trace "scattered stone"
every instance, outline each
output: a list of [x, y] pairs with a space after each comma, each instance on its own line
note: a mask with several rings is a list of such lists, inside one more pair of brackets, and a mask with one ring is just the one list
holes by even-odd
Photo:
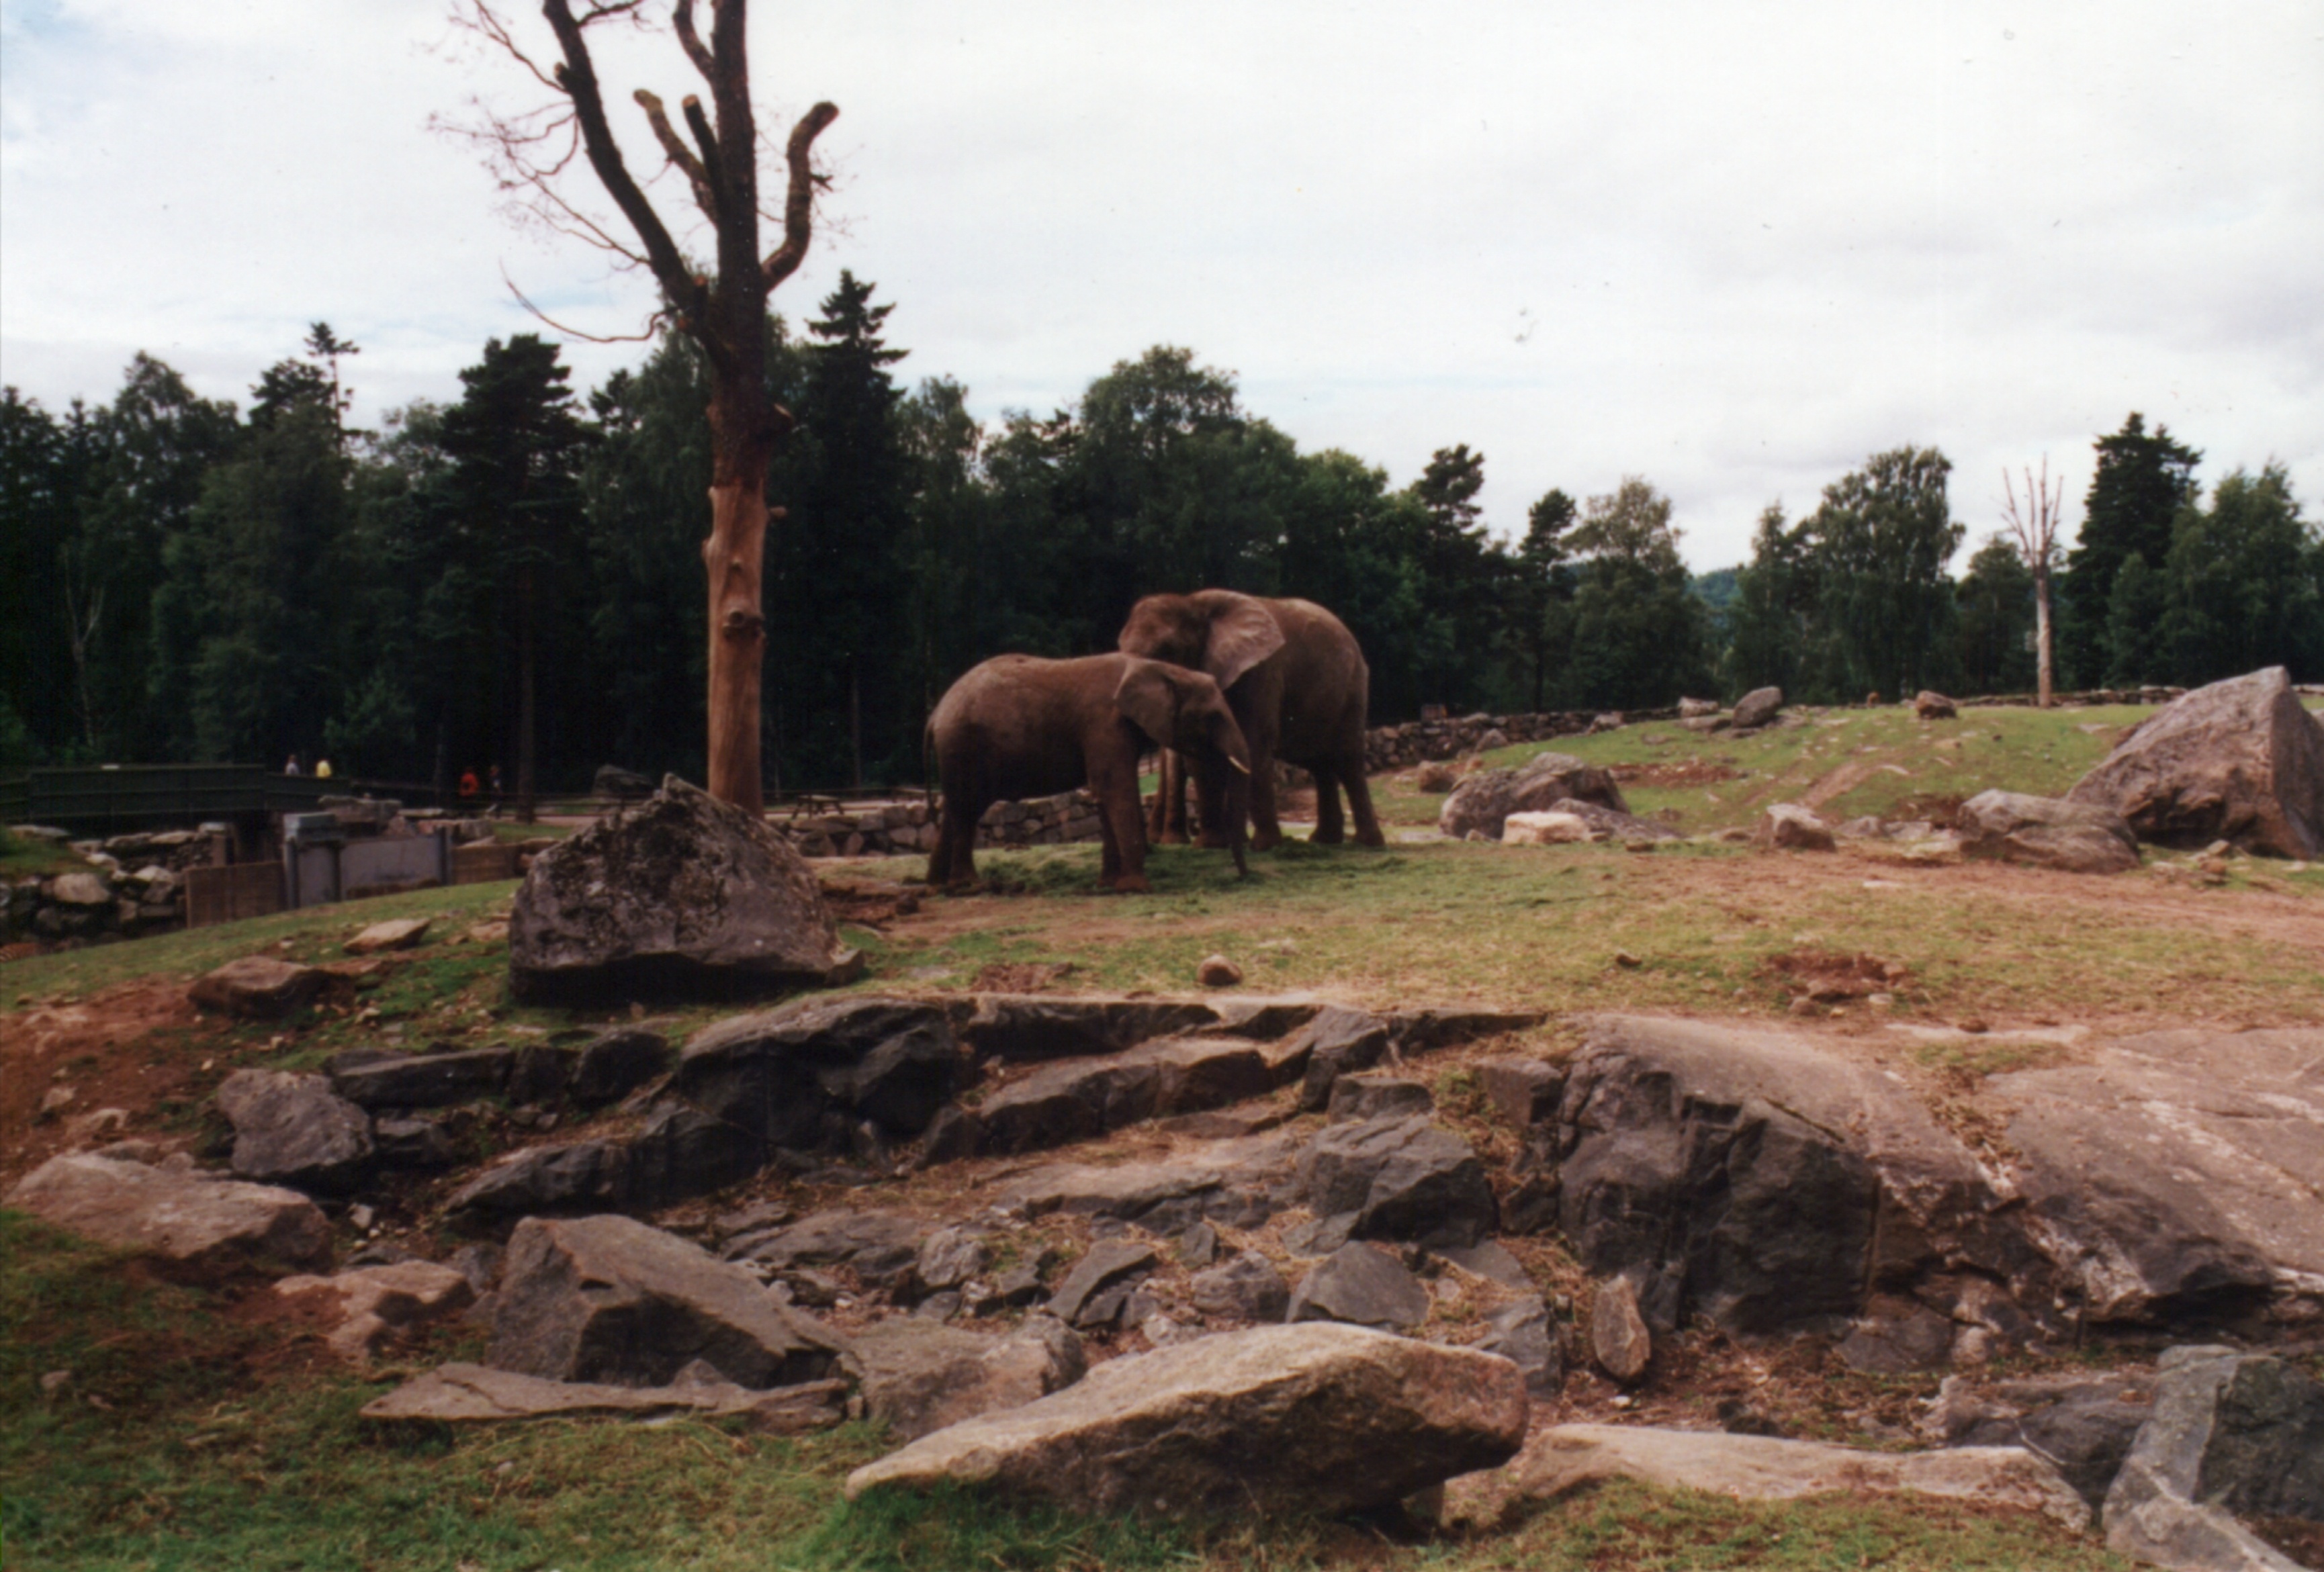
[[503, 1225], [524, 1217], [595, 1212], [625, 1204], [628, 1190], [628, 1152], [622, 1145], [609, 1140], [593, 1139], [564, 1145], [531, 1147], [504, 1157], [459, 1188], [446, 1202], [446, 1212], [456, 1219]]
[[1198, 967], [1198, 981], [1204, 988], [1225, 988], [1238, 986], [1243, 981], [1243, 973], [1240, 968], [1223, 955], [1214, 953], [1203, 959]]
[[1428, 1089], [1419, 1081], [1383, 1072], [1365, 1072], [1341, 1076], [1333, 1085], [1327, 1108], [1327, 1122], [1333, 1124], [1397, 1119], [1433, 1113], [1435, 1102]]
[[1291, 1298], [1285, 1319], [1290, 1321], [1331, 1320], [1401, 1332], [1417, 1326], [1429, 1315], [1430, 1300], [1426, 1288], [1391, 1255], [1369, 1244], [1351, 1243], [1338, 1248], [1303, 1278]]
[[1563, 1364], [1561, 1345], [1545, 1301], [1536, 1294], [1526, 1296], [1489, 1313], [1486, 1318], [1488, 1332], [1475, 1346], [1479, 1350], [1510, 1359], [1523, 1372], [1528, 1393], [1535, 1398], [1554, 1397], [1563, 1382]]
[[1439, 810], [1438, 829], [1445, 837], [1460, 840], [1475, 831], [1489, 841], [1500, 839], [1510, 814], [1545, 810], [1566, 797], [1592, 803], [1627, 814], [1628, 807], [1610, 773], [1567, 755], [1545, 751], [1518, 768], [1481, 770], [1457, 786]]
[[1969, 858], [2024, 863], [2076, 872], [2109, 873], [2134, 869], [2140, 864], [2136, 841], [2130, 825], [2112, 810], [2090, 804], [1990, 789], [1969, 799], [1956, 816], [1962, 854]]
[[212, 1179], [189, 1168], [156, 1167], [84, 1154], [66, 1154], [51, 1159], [14, 1186], [5, 1203], [106, 1246], [152, 1257], [187, 1274], [208, 1276], [273, 1265], [310, 1266], [328, 1259], [330, 1235], [328, 1220], [307, 1196], [281, 1187]]
[[530, 1218], [520, 1223], [509, 1243], [494, 1310], [489, 1363], [497, 1368], [554, 1379], [645, 1386], [668, 1384], [683, 1367], [702, 1359], [739, 1386], [760, 1389], [824, 1378], [843, 1349], [832, 1333], [768, 1299], [749, 1272], [720, 1261], [693, 1244], [625, 1217], [609, 1215], [567, 1220]]
[[1543, 811], [1513, 813], [1505, 819], [1500, 838], [1504, 844], [1554, 844], [1587, 842], [1594, 839], [1590, 824], [1579, 815], [1563, 812]]
[[405, 1420], [459, 1423], [591, 1414], [656, 1419], [678, 1413], [747, 1416], [757, 1430], [777, 1434], [798, 1434], [839, 1424], [844, 1417], [848, 1382], [833, 1379], [757, 1391], [724, 1382], [695, 1380], [671, 1385], [635, 1386], [557, 1381], [472, 1364], [452, 1363], [420, 1376], [372, 1402], [361, 1411], [362, 1418], [382, 1420]]
[[2324, 1386], [2282, 1360], [2213, 1347], [2185, 1347], [2171, 1349], [2160, 1359], [2153, 1411], [2135, 1439], [2106, 1499], [2103, 1519], [2109, 1549], [2145, 1562], [2186, 1572], [2277, 1572], [2296, 1566], [2236, 1521], [2238, 1516], [2278, 1517], [2324, 1523]]
[[423, 941], [430, 926], [430, 920], [426, 918], [409, 918], [384, 921], [365, 927], [342, 947], [346, 954], [359, 956], [412, 948]]
[[1592, 1356], [1600, 1369], [1625, 1386], [1643, 1377], [1652, 1359], [1652, 1337], [1639, 1306], [1637, 1286], [1628, 1276], [1617, 1276], [1601, 1284], [1593, 1299], [1591, 1332]]
[[232, 1170], [241, 1177], [329, 1191], [343, 1191], [355, 1183], [370, 1163], [374, 1149], [370, 1118], [359, 1107], [334, 1094], [324, 1076], [253, 1069], [237, 1070], [218, 1085], [216, 1104], [235, 1129]]
[[43, 1122], [54, 1118], [70, 1108], [76, 1099], [76, 1089], [69, 1086], [55, 1086], [44, 1092], [38, 1108], [36, 1118]]
[[671, 776], [652, 797], [540, 852], [527, 874], [510, 918], [509, 956], [512, 990], [523, 1003], [571, 1002], [709, 993], [733, 996], [840, 984], [861, 973], [862, 955], [842, 945], [814, 873], [787, 841], [758, 815], [724, 803]]
[[1549, 1503], [1600, 1482], [1628, 1477], [1662, 1487], [1710, 1491], [1744, 1500], [1787, 1500], [1827, 1493], [1915, 1494], [1955, 1500], [1989, 1508], [2037, 1512], [2077, 1533], [2089, 1525], [2089, 1509], [2048, 1464], [2019, 1447], [1960, 1448], [1915, 1453], [1874, 1452], [1825, 1443], [1711, 1431], [1582, 1424], [1553, 1426], [1534, 1435], [1514, 1464], [1493, 1474], [1452, 1481], [1448, 1487], [1445, 1516], [1453, 1526], [1480, 1530], [1502, 1526], [1529, 1503]]
[[232, 961], [196, 979], [188, 994], [196, 1006], [250, 1019], [271, 1019], [287, 1015], [309, 1000], [322, 987], [327, 978], [319, 970], [266, 956], [249, 956]]
[[1958, 709], [1955, 700], [1932, 690], [1921, 690], [1913, 701], [1916, 716], [1923, 721], [1957, 718]]
[[1388, 1056], [1392, 1041], [1388, 1022], [1369, 1013], [1328, 1006], [1293, 1040], [1293, 1052], [1281, 1057], [1286, 1071], [1296, 1062], [1302, 1083], [1298, 1103], [1302, 1111], [1321, 1111], [1327, 1107], [1332, 1086], [1342, 1075], [1371, 1068]]
[[1268, 1323], [1283, 1322], [1290, 1303], [1290, 1292], [1280, 1273], [1266, 1259], [1254, 1254], [1244, 1254], [1194, 1275], [1189, 1287], [1195, 1310], [1209, 1319]]
[[2191, 849], [2224, 837], [2245, 850], [2295, 859], [2324, 857], [2324, 727], [2305, 711], [2282, 666], [2274, 666], [2190, 691], [2134, 729], [2099, 765], [2068, 791], [2068, 801], [2106, 807], [2126, 818], [2143, 841]]
[[1466, 1143], [1418, 1117], [1327, 1126], [1299, 1158], [1296, 1192], [1319, 1220], [1345, 1219], [1342, 1239], [1388, 1239], [1443, 1246], [1473, 1245], [1491, 1232], [1497, 1220], [1496, 1202], [1481, 1164]]
[[1836, 841], [1831, 829], [1814, 811], [1798, 804], [1786, 803], [1772, 804], [1764, 812], [1753, 834], [1752, 844], [1762, 850], [1783, 850], [1828, 851], [1836, 850]]
[[1093, 1328], [1111, 1326], [1118, 1320], [1135, 1284], [1160, 1263], [1157, 1253], [1149, 1246], [1121, 1239], [1101, 1240], [1077, 1263], [1048, 1301], [1047, 1312], [1068, 1326]]
[[979, 1414], [1022, 1406], [1079, 1382], [1088, 1367], [1081, 1340], [1066, 1325], [1047, 1316], [1034, 1316], [1008, 1336], [997, 1338], [953, 1329], [927, 1319], [900, 1318], [872, 1323], [852, 1338], [851, 1363], [858, 1371], [867, 1417], [885, 1422], [899, 1440], [910, 1441]]
[[1431, 1252], [1440, 1259], [1473, 1276], [1529, 1292], [1536, 1289], [1531, 1276], [1515, 1256], [1497, 1242], [1489, 1239], [1470, 1246], [1439, 1246]]
[[76, 870], [57, 875], [48, 879], [42, 887], [42, 893], [49, 901], [58, 905], [94, 908], [111, 906], [115, 898], [105, 878], [96, 872]]
[[1766, 725], [1779, 715], [1784, 702], [1781, 687], [1769, 686], [1750, 691], [1737, 702], [1731, 713], [1731, 726], [1736, 731], [1748, 731]]
[[300, 1275], [277, 1281], [273, 1292], [287, 1297], [321, 1290], [337, 1296], [342, 1319], [325, 1339], [337, 1356], [359, 1367], [366, 1366], [391, 1337], [401, 1331], [459, 1312], [475, 1302], [475, 1292], [466, 1276], [452, 1267], [415, 1259], [387, 1264], [362, 1266], [327, 1277]]
[[1513, 1455], [1523, 1440], [1527, 1407], [1520, 1372], [1505, 1359], [1340, 1326], [1261, 1328], [1204, 1338], [1100, 1365], [1077, 1384], [1022, 1408], [981, 1416], [924, 1439], [851, 1475], [845, 1490], [852, 1500], [875, 1489], [928, 1489], [945, 1484], [1051, 1503], [1079, 1513], [1160, 1512], [1176, 1515], [1329, 1514], [1395, 1503], [1456, 1474], [1493, 1465]]
[[921, 1288], [928, 1292], [954, 1289], [984, 1273], [991, 1262], [991, 1253], [982, 1237], [966, 1227], [948, 1227], [936, 1230], [921, 1242], [916, 1257], [915, 1278]]
[[1679, 716], [1683, 720], [1699, 719], [1717, 715], [1720, 707], [1715, 700], [1682, 697], [1678, 704]]

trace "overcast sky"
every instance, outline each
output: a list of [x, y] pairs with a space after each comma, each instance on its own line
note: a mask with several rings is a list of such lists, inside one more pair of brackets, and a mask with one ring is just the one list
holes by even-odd
[[[1794, 516], [1870, 453], [1908, 443], [1942, 448], [1972, 545], [1997, 526], [2001, 469], [2049, 459], [2077, 522], [2094, 438], [2137, 409], [2206, 454], [2202, 479], [2282, 460], [2311, 518], [2324, 508], [2324, 0], [2079, 4], [1346, 4], [1338, 0], [759, 5], [752, 21], [761, 124], [777, 136], [817, 97], [844, 112], [821, 145], [837, 178], [810, 261], [775, 303], [804, 321], [844, 267], [878, 283], [906, 378], [957, 377], [981, 416], [1065, 404], [1113, 363], [1166, 342], [1239, 374], [1244, 402], [1309, 448], [1345, 447], [1407, 483], [1434, 449], [1463, 441], [1487, 455], [1487, 522], [1508, 534], [1550, 486], [1583, 498], [1639, 473], [1670, 494], [1697, 568], [1738, 561], [1760, 509], [1779, 497]], [[236, 399], [319, 317], [364, 348], [348, 371], [363, 420], [418, 398], [449, 400], [487, 337], [540, 328], [507, 293], [503, 272], [552, 315], [599, 333], [636, 330], [651, 289], [583, 247], [512, 226], [469, 151], [426, 127], [474, 96], [519, 108], [533, 84], [456, 46], [439, 0], [0, 0], [0, 377], [51, 405], [109, 399], [133, 351], [159, 354], [209, 395]], [[631, 86], [676, 98], [698, 85], [672, 46], [659, 39], [600, 60], [636, 166], [651, 149]], [[641, 348], [571, 344], [577, 382], [592, 385]], [[549, 48], [530, 0], [513, 0], [521, 23]]]

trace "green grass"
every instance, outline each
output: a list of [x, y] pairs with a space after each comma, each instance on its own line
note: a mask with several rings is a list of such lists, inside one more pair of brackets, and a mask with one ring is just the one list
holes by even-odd
[[0, 879], [13, 880], [31, 877], [43, 877], [84, 867], [83, 861], [64, 844], [14, 834], [4, 827], [0, 827]]

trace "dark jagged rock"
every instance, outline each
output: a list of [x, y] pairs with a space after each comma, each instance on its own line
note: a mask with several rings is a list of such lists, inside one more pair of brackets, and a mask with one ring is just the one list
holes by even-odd
[[1465, 839], [1473, 830], [1488, 840], [1499, 841], [1507, 817], [1512, 813], [1543, 811], [1562, 799], [1573, 798], [1628, 814], [1628, 804], [1609, 772], [1567, 755], [1545, 751], [1517, 768], [1490, 768], [1469, 777], [1454, 788], [1439, 810], [1438, 831], [1454, 840]]
[[767, 1154], [761, 1143], [748, 1131], [691, 1108], [667, 1104], [653, 1109], [640, 1132], [629, 1140], [624, 1205], [651, 1208], [719, 1190], [749, 1177], [763, 1165]]
[[2198, 847], [2223, 838], [2249, 851], [2298, 859], [2324, 858], [2324, 724], [2305, 710], [2283, 667], [2274, 666], [2190, 691], [2141, 723], [2067, 794], [2069, 802], [2103, 806], [2124, 817], [2143, 840], [2170, 846]]
[[2258, 1540], [2236, 1517], [2263, 1516], [2324, 1522], [2324, 1386], [2279, 1359], [2240, 1355], [2223, 1347], [2184, 1347], [2169, 1350], [2160, 1361], [2153, 1411], [2140, 1430], [2106, 1498], [2103, 1520], [2110, 1549], [2171, 1568], [2273, 1572], [2294, 1565]]
[[974, 1012], [960, 1028], [961, 1038], [973, 1056], [1015, 1062], [1113, 1053], [1160, 1037], [1191, 1033], [1221, 1025], [1220, 1012], [1205, 1001], [1037, 995], [989, 994], [977, 996]]
[[1554, 1397], [1563, 1384], [1564, 1373], [1562, 1346], [1545, 1302], [1537, 1295], [1527, 1295], [1487, 1315], [1488, 1334], [1474, 1346], [1480, 1351], [1499, 1355], [1514, 1362], [1524, 1374], [1528, 1393], [1535, 1397]]
[[1373, 1068], [1388, 1056], [1392, 1041], [1388, 1022], [1369, 1013], [1331, 1006], [1319, 1013], [1294, 1039], [1305, 1060], [1299, 1101], [1302, 1111], [1320, 1111], [1327, 1108], [1332, 1087], [1341, 1076]]
[[227, 1076], [216, 1091], [217, 1105], [235, 1129], [232, 1170], [244, 1178], [325, 1191], [344, 1191], [360, 1181], [374, 1155], [372, 1122], [360, 1108], [333, 1093], [323, 1076], [245, 1068]]
[[1426, 1288], [1393, 1256], [1374, 1246], [1353, 1242], [1334, 1251], [1304, 1277], [1292, 1295], [1286, 1319], [1290, 1321], [1331, 1320], [1401, 1332], [1418, 1326], [1427, 1316], [1431, 1302]]
[[1425, 1116], [1433, 1112], [1435, 1101], [1426, 1087], [1418, 1081], [1386, 1073], [1359, 1073], [1342, 1076], [1333, 1083], [1326, 1111], [1328, 1122], [1335, 1124]]
[[2074, 1384], [2036, 1394], [2024, 1407], [2011, 1403], [1981, 1404], [1990, 1411], [1970, 1415], [1964, 1423], [1945, 1429], [1948, 1446], [2022, 1446], [2050, 1461], [2094, 1510], [2100, 1509], [2139, 1430], [2153, 1411], [2152, 1395], [2122, 1377]]
[[1289, 1304], [1289, 1290], [1280, 1273], [1267, 1260], [1254, 1254], [1245, 1254], [1196, 1273], [1190, 1283], [1192, 1301], [1199, 1312], [1210, 1318], [1265, 1323], [1283, 1321]]
[[455, 1166], [459, 1160], [451, 1139], [441, 1124], [432, 1119], [384, 1114], [373, 1121], [373, 1135], [375, 1156], [385, 1166], [420, 1172], [437, 1172]]
[[1318, 1135], [1299, 1159], [1296, 1192], [1318, 1219], [1347, 1218], [1347, 1236], [1457, 1246], [1473, 1245], [1491, 1232], [1497, 1218], [1496, 1202], [1480, 1163], [1464, 1142], [1431, 1126], [1424, 1117], [1330, 1126]]
[[614, 1103], [653, 1079], [669, 1066], [672, 1056], [669, 1043], [659, 1034], [640, 1028], [619, 1028], [601, 1034], [578, 1047], [565, 1095], [576, 1106], [586, 1108]]
[[335, 1089], [348, 1100], [368, 1109], [411, 1109], [448, 1106], [502, 1093], [519, 1054], [515, 1050], [499, 1047], [443, 1053], [369, 1054], [352, 1063], [348, 1055], [333, 1061], [328, 1069]]
[[1151, 1247], [1124, 1240], [1101, 1240], [1075, 1264], [1051, 1296], [1047, 1312], [1069, 1326], [1092, 1328], [1113, 1325], [1137, 1281], [1159, 1264], [1159, 1256]]
[[798, 1003], [777, 1010], [730, 1018], [706, 1027], [686, 1043], [671, 1089], [696, 1107], [746, 1130], [772, 1146], [811, 1151], [842, 1143], [856, 1117], [869, 1117], [893, 1133], [910, 1135], [923, 1130], [954, 1087], [960, 1065], [951, 1019], [941, 1005], [873, 996]]
[[1106, 1057], [1065, 1060], [1047, 1063], [986, 1097], [977, 1110], [978, 1149], [990, 1153], [1016, 1153], [1066, 1145], [1148, 1118], [1205, 1109], [1265, 1094], [1273, 1084], [1264, 1056], [1254, 1044], [1224, 1036], [1165, 1039]]
[[526, 1003], [588, 1002], [654, 997], [745, 997], [842, 983], [861, 972], [862, 956], [839, 943], [834, 922], [813, 872], [788, 842], [761, 819], [671, 777], [652, 797], [539, 853], [518, 895], [510, 921], [509, 954], [512, 993]]
[[623, 1206], [628, 1191], [629, 1154], [625, 1146], [612, 1140], [594, 1139], [566, 1145], [530, 1148], [496, 1163], [457, 1190], [446, 1203], [447, 1214], [481, 1225], [504, 1225], [526, 1217], [595, 1212]]
[[1554, 1117], [1566, 1084], [1564, 1067], [1540, 1059], [1512, 1057], [1483, 1061], [1474, 1067], [1480, 1086], [1498, 1114], [1522, 1131]]
[[527, 1218], [512, 1236], [494, 1305], [493, 1338], [486, 1363], [497, 1368], [558, 1380], [641, 1386], [664, 1385], [698, 1359], [737, 1385], [758, 1390], [818, 1379], [831, 1374], [844, 1346], [822, 1327], [770, 1300], [747, 1271], [718, 1261], [697, 1246], [625, 1217], [602, 1216], [566, 1220]]
[[917, 1269], [926, 1225], [904, 1214], [834, 1208], [818, 1212], [734, 1252], [735, 1258], [779, 1271], [824, 1266], [847, 1266], [870, 1283], [881, 1286], [905, 1282]]

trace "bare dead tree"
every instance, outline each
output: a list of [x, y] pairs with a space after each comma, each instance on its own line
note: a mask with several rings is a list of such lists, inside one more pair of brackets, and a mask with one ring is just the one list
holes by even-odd
[[2062, 476], [2052, 486], [2044, 456], [2038, 483], [2031, 465], [2024, 469], [2025, 495], [2022, 502], [2006, 466], [2004, 518], [2035, 584], [2037, 626], [2038, 705], [2045, 710], [2052, 705], [2053, 679], [2050, 578], [2057, 558], [2057, 537], [2064, 484]]
[[[751, 94], [746, 51], [747, 0], [711, 0], [708, 41], [696, 29], [693, 0], [675, 0], [669, 30], [709, 90], [710, 110], [692, 93], [679, 102], [687, 138], [680, 136], [659, 97], [641, 87], [633, 95], [667, 168], [678, 170], [715, 240], [715, 277], [694, 270], [630, 169], [612, 125], [588, 43], [592, 28], [645, 26], [642, 0], [544, 0], [543, 8], [558, 55], [544, 66], [491, 0], [456, 0], [455, 21], [518, 63], [555, 96], [544, 106], [514, 115], [481, 110], [475, 124], [446, 125], [478, 143], [510, 203], [523, 214], [651, 273], [663, 297], [659, 319], [672, 323], [699, 345], [709, 367], [713, 471], [710, 532], [702, 550], [708, 580], [708, 790], [756, 814], [761, 807], [760, 711], [765, 636], [761, 595], [767, 464], [794, 419], [767, 391], [765, 322], [768, 298], [806, 259], [819, 177], [811, 165], [812, 146], [839, 111], [818, 102], [793, 126], [783, 152], [787, 173], [779, 245], [762, 253], [758, 176], [759, 136]], [[622, 216], [619, 223], [591, 214], [569, 188], [576, 159], [584, 159]]]

